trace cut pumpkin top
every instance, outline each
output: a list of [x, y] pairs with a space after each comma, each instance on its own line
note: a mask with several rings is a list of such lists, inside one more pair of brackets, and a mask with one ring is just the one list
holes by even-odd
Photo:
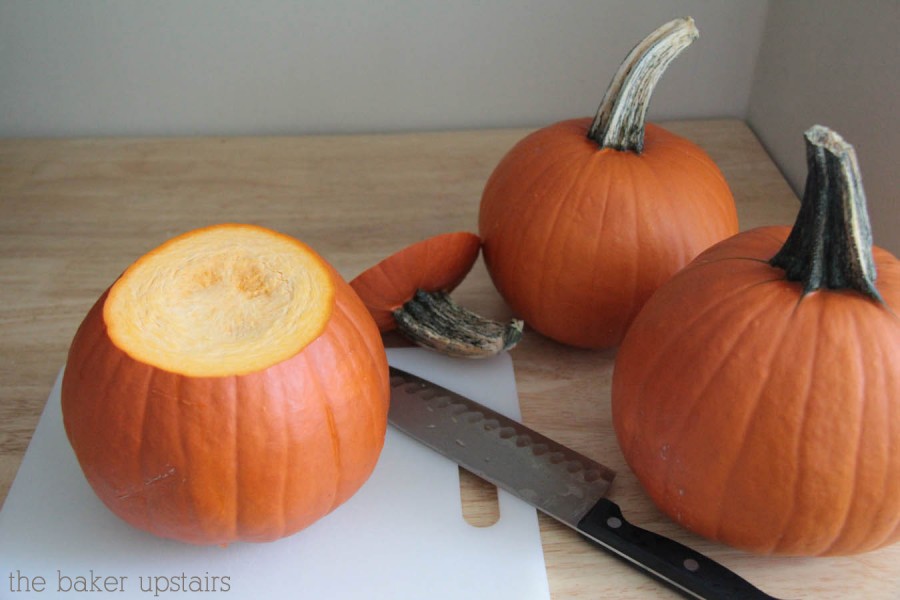
[[480, 239], [477, 235], [466, 232], [454, 232], [440, 235], [418, 242], [401, 250], [368, 269], [352, 280], [350, 284], [366, 305], [382, 333], [397, 328], [393, 313], [414, 297], [417, 291], [436, 292], [450, 292], [458, 286], [470, 271], [478, 256], [480, 249]]
[[173, 372], [194, 376], [227, 376], [259, 371], [293, 356], [320, 335], [331, 316], [334, 304], [334, 287], [330, 268], [318, 254], [298, 240], [261, 227], [241, 224], [223, 224], [191, 231], [172, 239], [147, 254], [131, 265], [111, 288], [104, 306], [104, 318], [111, 341], [136, 360]]

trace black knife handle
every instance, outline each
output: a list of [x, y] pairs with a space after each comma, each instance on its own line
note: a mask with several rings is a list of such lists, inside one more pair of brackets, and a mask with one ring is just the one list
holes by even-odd
[[583, 535], [619, 557], [628, 560], [633, 566], [643, 570], [687, 597], [714, 600], [757, 600], [774, 599], [733, 572], [705, 556], [675, 541], [633, 525], [625, 520], [619, 507], [609, 499], [601, 499], [576, 526]]

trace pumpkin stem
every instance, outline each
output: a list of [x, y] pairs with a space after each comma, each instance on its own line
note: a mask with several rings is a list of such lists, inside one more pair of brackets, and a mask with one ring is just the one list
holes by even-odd
[[804, 294], [821, 289], [852, 289], [880, 302], [881, 298], [875, 286], [876, 271], [872, 253], [872, 238], [864, 191], [854, 148], [828, 127], [815, 125], [805, 133], [808, 173], [804, 195], [794, 227], [780, 251], [770, 260], [770, 264], [785, 270], [787, 279], [804, 283]]
[[506, 325], [484, 318], [454, 303], [447, 292], [429, 292], [418, 290], [414, 297], [393, 313], [396, 323], [403, 334], [418, 345], [436, 350], [446, 355], [470, 358], [480, 358], [494, 355], [502, 351], [512, 349], [521, 339], [523, 331], [523, 321], [514, 319]]
[[698, 37], [699, 33], [691, 17], [671, 21], [660, 27], [633, 48], [619, 68], [608, 88], [588, 132], [588, 137], [603, 147], [639, 153], [643, 150], [645, 118], [651, 95], [658, 81], [672, 60]]

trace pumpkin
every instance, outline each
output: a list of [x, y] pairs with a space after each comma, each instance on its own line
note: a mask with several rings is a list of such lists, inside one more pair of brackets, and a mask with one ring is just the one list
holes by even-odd
[[384, 443], [389, 397], [387, 358], [376, 325], [349, 285], [312, 249], [291, 237], [253, 225], [225, 224], [192, 231], [174, 238], [137, 260], [94, 304], [72, 340], [60, 395], [66, 433], [87, 481], [104, 504], [127, 523], [159, 536], [196, 544], [226, 544], [237, 541], [267, 542], [297, 532], [333, 510], [357, 491], [372, 472]]
[[737, 214], [730, 188], [714, 161], [697, 145], [644, 120], [652, 88], [672, 59], [698, 35], [692, 19], [679, 19], [659, 28], [629, 54], [610, 86], [595, 118], [566, 120], [535, 131], [512, 147], [492, 172], [484, 188], [479, 209], [479, 229], [486, 266], [497, 289], [516, 314], [537, 331], [563, 344], [589, 348], [606, 348], [619, 344], [630, 322], [653, 292], [702, 250], [738, 232]]
[[764, 227], [741, 233], [709, 249], [659, 289], [636, 318], [617, 355], [612, 383], [612, 414], [616, 435], [626, 460], [653, 501], [678, 523], [708, 538], [760, 554], [841, 555], [871, 550], [900, 540], [900, 276], [900, 260], [872, 244], [861, 181], [852, 147], [827, 128], [816, 126], [806, 133], [810, 171], [795, 227]]
[[480, 237], [468, 232], [455, 232], [440, 235], [417, 242], [393, 254], [354, 278], [350, 284], [363, 301], [383, 333], [398, 329], [406, 338], [420, 346], [451, 356], [470, 358], [484, 358], [513, 348], [522, 337], [523, 324], [519, 319], [503, 324], [480, 316], [454, 302], [450, 295], [471, 270], [480, 252]]

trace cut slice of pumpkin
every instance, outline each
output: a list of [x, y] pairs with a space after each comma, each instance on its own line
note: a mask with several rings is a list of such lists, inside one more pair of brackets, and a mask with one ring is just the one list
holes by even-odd
[[515, 318], [506, 325], [481, 316], [456, 304], [449, 295], [464, 279], [472, 268], [480, 253], [480, 238], [469, 232], [455, 232], [440, 235], [415, 243], [395, 253], [362, 273], [350, 282], [372, 315], [382, 332], [398, 330], [408, 339], [419, 345], [448, 355], [471, 358], [487, 357], [512, 348], [522, 339], [523, 322]]

